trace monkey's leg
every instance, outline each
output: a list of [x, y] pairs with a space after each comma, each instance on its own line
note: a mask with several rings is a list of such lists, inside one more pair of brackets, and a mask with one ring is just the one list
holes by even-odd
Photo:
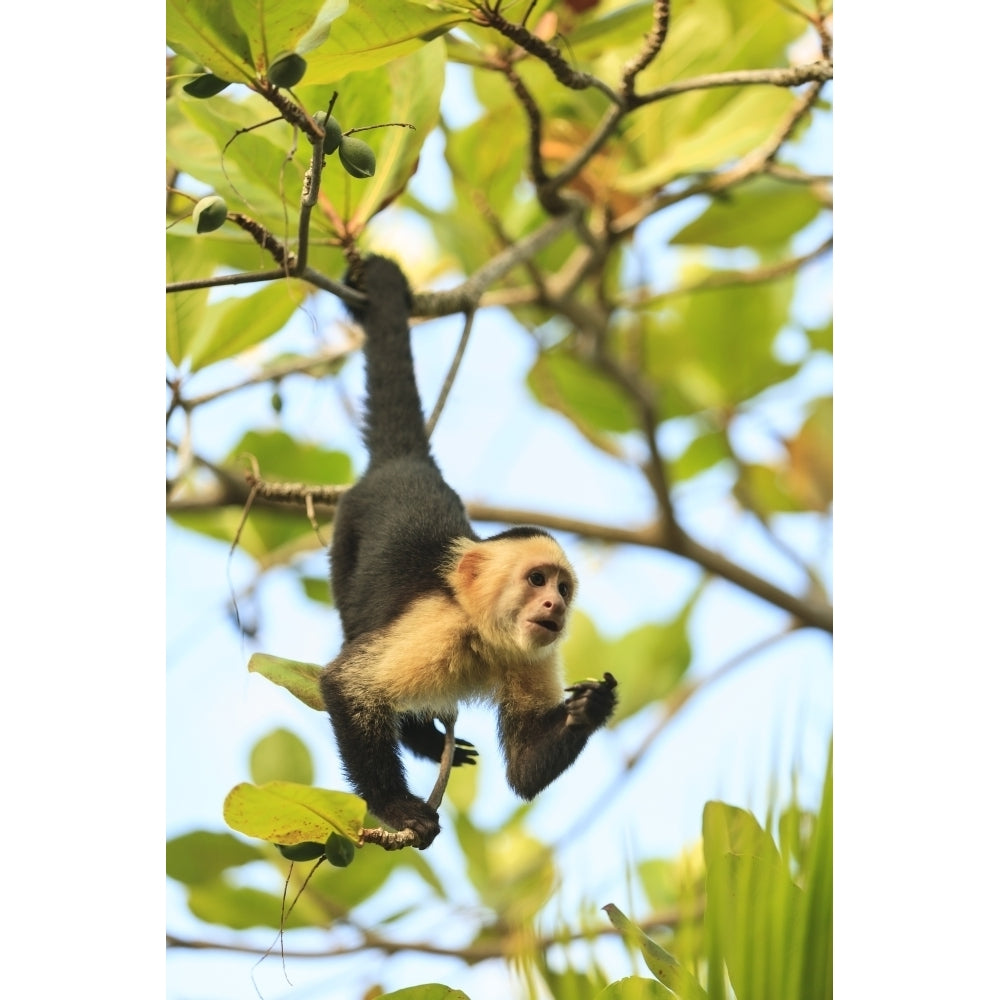
[[410, 829], [418, 836], [421, 848], [428, 847], [440, 831], [437, 812], [409, 790], [400, 756], [396, 714], [391, 706], [365, 698], [354, 697], [345, 689], [344, 678], [351, 676], [352, 670], [340, 670], [344, 653], [321, 674], [320, 684], [323, 697], [332, 722], [345, 771], [357, 794], [364, 798], [370, 811], [397, 830]]

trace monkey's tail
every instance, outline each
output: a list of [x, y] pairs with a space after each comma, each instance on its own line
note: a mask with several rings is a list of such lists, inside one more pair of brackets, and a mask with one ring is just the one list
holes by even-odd
[[430, 457], [430, 452], [420, 398], [415, 380], [408, 321], [412, 301], [409, 286], [401, 269], [393, 262], [383, 257], [371, 256], [365, 261], [364, 279], [368, 305], [357, 313], [366, 334], [365, 346], [367, 403], [364, 431], [364, 440], [370, 456], [369, 468], [400, 457]]

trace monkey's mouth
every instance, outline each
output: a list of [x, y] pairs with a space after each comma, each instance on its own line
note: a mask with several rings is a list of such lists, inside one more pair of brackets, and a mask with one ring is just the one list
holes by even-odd
[[561, 630], [562, 626], [556, 621], [552, 619], [541, 619], [539, 620], [533, 620], [532, 623], [554, 634], [558, 634]]

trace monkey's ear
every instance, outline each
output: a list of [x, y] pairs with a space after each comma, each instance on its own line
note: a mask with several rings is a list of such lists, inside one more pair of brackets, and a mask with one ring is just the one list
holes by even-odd
[[476, 582], [481, 576], [487, 561], [486, 553], [476, 545], [465, 550], [456, 564], [455, 572], [459, 586], [464, 592], [470, 592], [474, 587]]

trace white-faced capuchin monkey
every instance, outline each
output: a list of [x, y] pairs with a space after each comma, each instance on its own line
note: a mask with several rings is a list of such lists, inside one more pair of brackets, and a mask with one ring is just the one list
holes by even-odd
[[[433, 719], [455, 718], [458, 702], [488, 700], [495, 704], [509, 785], [519, 796], [530, 800], [574, 762], [591, 734], [610, 717], [616, 702], [615, 679], [606, 672], [602, 681], [585, 681], [564, 689], [557, 653], [578, 581], [562, 549], [548, 533], [533, 527], [516, 527], [483, 541], [473, 531], [459, 497], [444, 480], [431, 455], [414, 374], [409, 335], [410, 290], [401, 269], [385, 258], [369, 257], [357, 285], [369, 302], [354, 313], [365, 329], [367, 408], [363, 435], [370, 457], [365, 475], [339, 500], [330, 555], [332, 587], [343, 626], [344, 646], [321, 675], [321, 688], [349, 780], [373, 813], [396, 830], [412, 829], [421, 848], [427, 847], [440, 831], [438, 812], [409, 790], [400, 756], [401, 743], [420, 757], [440, 761], [446, 741]], [[456, 740], [453, 765], [474, 764], [477, 751], [467, 741]]]

